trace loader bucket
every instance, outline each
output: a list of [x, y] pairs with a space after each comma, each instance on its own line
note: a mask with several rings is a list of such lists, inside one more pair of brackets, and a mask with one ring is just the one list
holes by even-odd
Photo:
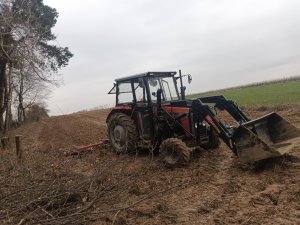
[[273, 112], [260, 118], [250, 121], [239, 126], [235, 131], [233, 135], [233, 139], [235, 143], [236, 149], [236, 153], [239, 158], [241, 162], [248, 163], [254, 162], [263, 159], [275, 157], [280, 156], [292, 149], [295, 145], [300, 143], [300, 130], [298, 129], [276, 113]]

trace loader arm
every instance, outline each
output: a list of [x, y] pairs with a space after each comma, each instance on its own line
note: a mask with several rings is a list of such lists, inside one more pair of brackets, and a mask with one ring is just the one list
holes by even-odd
[[[198, 123], [198, 122], [205, 121], [211, 126], [218, 135], [225, 143], [229, 148], [235, 152], [234, 147], [234, 146], [231, 139], [233, 135], [233, 130], [229, 129], [216, 117], [216, 113], [209, 106], [204, 104], [201, 100], [201, 98], [195, 100], [194, 101], [193, 99], [191, 107], [193, 115], [194, 121]], [[213, 97], [209, 98], [211, 99], [206, 98], [203, 100], [207, 103], [216, 103], [214, 102], [213, 101]]]
[[[196, 122], [206, 121], [231, 150], [237, 155], [242, 162], [254, 162], [263, 159], [280, 156], [290, 151], [298, 143], [300, 143], [300, 130], [291, 124], [275, 112], [266, 115], [260, 118], [251, 121], [238, 107], [233, 101], [227, 100], [222, 96], [210, 96], [212, 97], [199, 98], [192, 101], [192, 112]], [[238, 123], [238, 125], [234, 127], [229, 127], [224, 124], [218, 119], [216, 114], [212, 108], [205, 104], [213, 104], [221, 110], [226, 110]]]
[[199, 99], [202, 103], [207, 104], [212, 103], [216, 105], [214, 106], [221, 110], [225, 110], [240, 124], [250, 121], [250, 117], [249, 119], [242, 110], [238, 107], [236, 103], [230, 100], [228, 100], [223, 96], [211, 96], [207, 97], [199, 98]]

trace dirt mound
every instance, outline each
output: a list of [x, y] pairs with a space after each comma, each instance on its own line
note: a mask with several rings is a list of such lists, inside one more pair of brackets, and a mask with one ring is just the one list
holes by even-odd
[[[287, 156], [275, 159], [269, 159], [253, 165], [242, 165], [223, 143], [219, 149], [199, 152], [191, 163], [187, 167], [170, 170], [162, 166], [158, 161], [157, 157], [147, 153], [134, 155], [115, 155], [107, 145], [93, 151], [78, 155], [65, 156], [59, 149], [69, 148], [73, 146], [92, 143], [106, 137], [106, 130], [105, 119], [108, 111], [94, 111], [49, 118], [39, 123], [28, 124], [13, 132], [23, 133], [26, 146], [24, 153], [24, 161], [21, 165], [16, 162], [12, 151], [1, 152], [0, 183], [0, 220], [2, 224], [146, 224], [299, 224], [300, 185], [300, 144]], [[290, 110], [279, 112], [300, 129], [300, 115], [298, 110]], [[251, 115], [258, 116], [265, 112], [250, 111]]]
[[60, 116], [50, 117], [44, 124], [42, 130], [39, 137], [40, 144], [42, 148], [46, 150], [61, 149], [69, 149], [76, 145], [85, 145], [99, 142], [101, 139], [106, 138], [106, 117], [109, 110], [96, 110], [89, 112], [83, 112]]

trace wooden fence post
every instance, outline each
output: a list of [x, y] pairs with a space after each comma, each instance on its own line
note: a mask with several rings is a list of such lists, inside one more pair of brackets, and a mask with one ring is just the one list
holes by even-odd
[[9, 141], [9, 137], [2, 137], [1, 140], [1, 145], [3, 149], [7, 149], [8, 147]]

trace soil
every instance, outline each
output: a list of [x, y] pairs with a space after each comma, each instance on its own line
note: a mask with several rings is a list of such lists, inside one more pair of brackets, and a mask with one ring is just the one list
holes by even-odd
[[[0, 187], [0, 224], [116, 224], [239, 224], [300, 224], [300, 143], [285, 156], [279, 158], [266, 160], [250, 165], [241, 164], [233, 153], [223, 144], [216, 150], [203, 150], [196, 154], [194, 160], [187, 166], [182, 168], [168, 169], [161, 165], [157, 157], [145, 151], [130, 155], [124, 154], [118, 155], [106, 144], [81, 154], [68, 154], [74, 145], [85, 145], [95, 143], [106, 138], [106, 116], [109, 110], [97, 110], [47, 118], [42, 121], [26, 124], [11, 132], [11, 140], [15, 134], [22, 134], [24, 150], [22, 163], [17, 163], [12, 151], [1, 150]], [[64, 202], [61, 206], [69, 210], [59, 214], [56, 210], [37, 203], [36, 200], [46, 195], [44, 190], [36, 188], [35, 193], [29, 190], [33, 186], [43, 182], [52, 185], [47, 186], [47, 193], [53, 193], [54, 187], [60, 190], [64, 187], [69, 191], [76, 190], [73, 194], [78, 197]], [[300, 108], [285, 108], [278, 113], [300, 129]], [[251, 110], [249, 113], [253, 119], [268, 112]], [[81, 188], [84, 181], [91, 181], [86, 189]], [[39, 207], [30, 208], [33, 202]], [[54, 186], [58, 180], [62, 182], [58, 186]], [[93, 189], [95, 184], [100, 184], [98, 188]], [[20, 189], [26, 187], [26, 192]]]

